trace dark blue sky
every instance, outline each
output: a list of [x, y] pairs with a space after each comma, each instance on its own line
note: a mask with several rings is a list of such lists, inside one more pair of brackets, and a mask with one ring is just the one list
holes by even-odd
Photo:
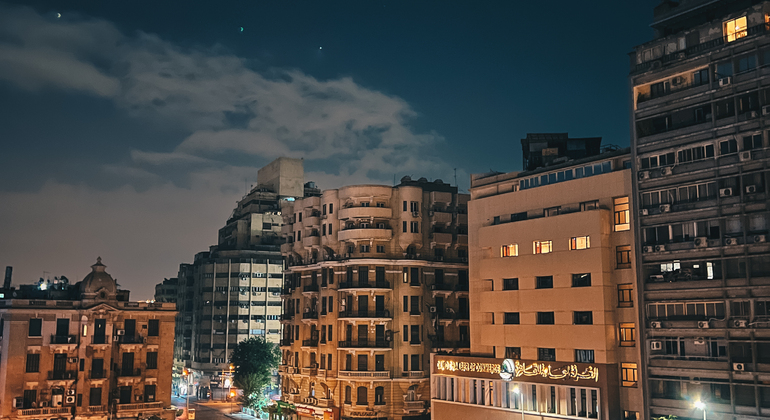
[[[389, 182], [406, 174], [451, 180], [456, 167], [460, 188], [468, 189], [468, 174], [490, 170], [510, 171], [521, 169], [520, 140], [528, 132], [567, 132], [575, 136], [603, 136], [605, 144], [629, 145], [628, 51], [653, 36], [649, 24], [656, 1], [533, 2], [385, 1], [38, 1], [0, 2], [0, 135], [4, 151], [0, 158], [0, 199], [13, 204], [0, 213], [3, 223], [17, 227], [0, 239], [0, 264], [20, 266], [23, 282], [38, 271], [43, 258], [46, 271], [79, 277], [98, 254], [142, 287], [174, 275], [176, 266], [210, 245], [244, 186], [255, 182], [256, 169], [279, 155], [303, 156], [308, 176], [327, 189], [354, 182]], [[42, 252], [22, 235], [56, 239]], [[82, 233], [90, 245], [60, 253]], [[141, 271], [124, 260], [127, 253], [148, 263]], [[51, 205], [59, 211], [25, 212], [24, 208]], [[163, 255], [149, 243], [175, 251]], [[133, 215], [143, 227], [126, 225]], [[115, 236], [129, 237], [117, 248]], [[134, 256], [131, 250], [150, 247]]]

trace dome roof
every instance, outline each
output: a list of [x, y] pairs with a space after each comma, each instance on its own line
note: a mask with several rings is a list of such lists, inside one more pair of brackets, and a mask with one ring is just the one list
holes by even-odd
[[99, 256], [96, 263], [91, 266], [92, 272], [85, 277], [81, 283], [80, 288], [81, 293], [89, 294], [90, 293], [96, 293], [103, 289], [107, 294], [115, 294], [117, 290], [116, 282], [105, 270], [106, 266], [101, 263], [101, 259]]

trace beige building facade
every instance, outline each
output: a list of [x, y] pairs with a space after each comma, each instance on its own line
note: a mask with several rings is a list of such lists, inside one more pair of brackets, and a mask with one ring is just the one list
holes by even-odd
[[54, 418], [61, 419], [112, 419], [119, 418], [146, 419], [154, 415], [172, 420], [176, 412], [169, 410], [171, 399], [175, 303], [129, 302], [127, 291], [118, 290], [115, 282], [99, 260], [92, 268], [92, 272], [81, 282], [70, 286], [67, 282], [47, 284], [6, 293], [0, 302], [0, 418], [38, 420]]
[[280, 368], [283, 400], [294, 405], [300, 418], [367, 419], [420, 419], [429, 417], [429, 356], [431, 352], [461, 354], [470, 351], [467, 255], [467, 195], [457, 194], [457, 188], [439, 181], [415, 180], [405, 177], [397, 186], [359, 185], [324, 191], [319, 197], [308, 197], [283, 205], [285, 243], [281, 249], [287, 263], [283, 300], [282, 364]]
[[630, 155], [628, 149], [607, 152], [519, 173], [495, 173], [472, 176], [469, 208], [470, 258], [471, 357], [451, 357], [436, 355], [432, 363], [432, 414], [434, 419], [487, 418], [502, 419], [517, 415], [530, 420], [552, 418], [640, 419], [644, 410], [639, 378], [640, 360], [634, 254], [634, 238], [630, 211], [631, 185]]

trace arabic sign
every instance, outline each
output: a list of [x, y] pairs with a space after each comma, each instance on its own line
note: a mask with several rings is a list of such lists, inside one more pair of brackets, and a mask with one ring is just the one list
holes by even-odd
[[496, 363], [486, 363], [449, 360], [438, 360], [436, 363], [436, 367], [438, 371], [445, 371], [454, 372], [458, 371], [463, 372], [477, 372], [495, 374], [501, 374], [501, 365]]
[[559, 367], [554, 367], [541, 363], [532, 363], [528, 365], [521, 361], [510, 359], [505, 359], [501, 365], [499, 373], [501, 378], [509, 382], [514, 377], [518, 378], [524, 376], [533, 377], [538, 376], [549, 379], [560, 380], [593, 380], [598, 382], [599, 372], [597, 368], [593, 366], [588, 366], [581, 372], [576, 364]]

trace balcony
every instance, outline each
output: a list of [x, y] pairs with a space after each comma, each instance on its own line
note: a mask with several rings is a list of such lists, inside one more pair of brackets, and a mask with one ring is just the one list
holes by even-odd
[[301, 368], [301, 374], [304, 375], [317, 375], [318, 368], [316, 363], [316, 365], [308, 367], [305, 367]]
[[119, 335], [115, 337], [117, 337], [117, 341], [121, 344], [142, 344], [144, 341], [143, 337], [138, 335]]
[[454, 287], [450, 285], [443, 283], [435, 283], [429, 286], [433, 297], [440, 296], [448, 297], [454, 291]]
[[303, 221], [303, 226], [314, 226], [312, 227], [320, 226], [320, 215], [313, 215], [309, 216], [306, 216]]
[[309, 285], [303, 286], [303, 293], [318, 293], [320, 289], [319, 285], [317, 284], [311, 284]]
[[91, 370], [93, 371], [89, 371], [89, 378], [92, 379], [104, 379], [108, 376], [107, 375], [105, 370]]
[[318, 320], [318, 317], [319, 315], [317, 311], [307, 311], [302, 314], [302, 319], [305, 320]]
[[148, 403], [128, 404], [117, 404], [117, 411], [142, 410], [160, 409], [163, 408], [163, 402], [146, 402]]
[[439, 232], [434, 232], [432, 233], [431, 234], [431, 242], [439, 244], [451, 244], [452, 242], [452, 235], [451, 233]]
[[340, 311], [338, 317], [339, 319], [346, 318], [367, 318], [392, 319], [392, 317], [389, 310], [370, 310], [366, 311], [350, 310]]
[[413, 379], [417, 379], [426, 377], [425, 373], [422, 371], [408, 371], [406, 372], [402, 372], [402, 377], [405, 377]]
[[280, 320], [283, 321], [289, 321], [293, 320], [294, 316], [294, 313], [288, 314], [285, 313], [280, 315]]
[[344, 282], [340, 282], [337, 288], [341, 290], [344, 289], [390, 289], [391, 287], [390, 282], [386, 281], [367, 282], [355, 281], [350, 282], [346, 281]]
[[99, 405], [95, 406], [86, 406], [86, 411], [91, 413], [104, 412], [107, 410], [107, 406]]
[[51, 335], [51, 339], [50, 344], [52, 345], [56, 345], [77, 344], [77, 336], [73, 335]]
[[308, 339], [302, 341], [302, 347], [317, 347], [318, 345], [318, 339]]
[[294, 340], [286, 339], [282, 339], [278, 342], [281, 347], [290, 346], [292, 345], [293, 341]]
[[338, 378], [348, 378], [371, 379], [390, 379], [390, 371], [339, 371]]
[[116, 373], [117, 373], [118, 377], [136, 377], [141, 376], [141, 370], [139, 369], [135, 369], [131, 368], [133, 369], [118, 369]]
[[105, 335], [99, 336], [94, 335], [91, 340], [91, 344], [96, 345], [105, 345], [109, 344], [109, 337]]
[[447, 225], [452, 223], [452, 213], [446, 212], [432, 211], [432, 215], [430, 215], [431, 222], [434, 224], [442, 224]]
[[70, 414], [70, 407], [64, 407], [62, 408], [51, 408], [29, 409], [23, 409], [18, 412], [18, 416], [37, 416], [55, 414]]
[[77, 371], [48, 371], [48, 380], [73, 380], [77, 379]]
[[392, 210], [387, 207], [347, 207], [339, 210], [339, 218], [343, 220], [360, 218], [369, 219], [390, 219], [392, 216]]
[[392, 236], [392, 231], [388, 228], [381, 229], [377, 228], [348, 228], [338, 232], [338, 240], [341, 241], [368, 240], [372, 239], [377, 240], [390, 240]]
[[348, 340], [346, 341], [338, 341], [338, 347], [343, 348], [354, 348], [377, 349], [391, 349], [392, 342], [387, 340], [357, 341]]
[[313, 235], [309, 236], [306, 236], [302, 238], [302, 240], [303, 246], [308, 247], [319, 246], [320, 244], [320, 236], [318, 235]]
[[425, 408], [426, 401], [404, 401], [404, 411], [407, 412], [423, 411]]

